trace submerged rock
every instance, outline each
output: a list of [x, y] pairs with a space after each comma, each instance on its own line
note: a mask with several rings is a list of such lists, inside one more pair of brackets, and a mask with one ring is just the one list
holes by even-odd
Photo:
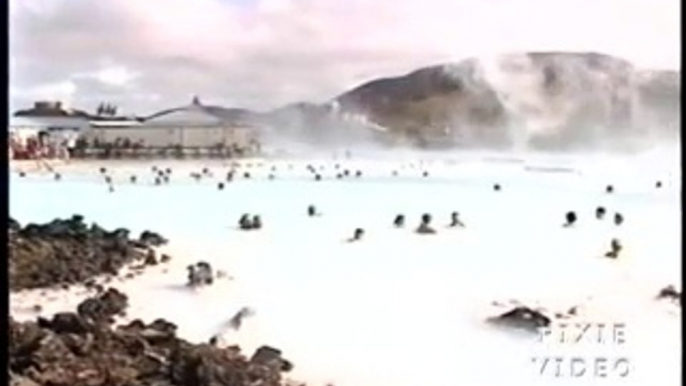
[[679, 306], [681, 303], [682, 296], [681, 292], [677, 291], [674, 286], [670, 285], [666, 287], [662, 289], [661, 289], [658, 295], [658, 299], [667, 299], [678, 302]]
[[260, 346], [253, 355], [250, 360], [251, 363], [265, 366], [269, 367], [273, 367], [285, 372], [290, 371], [293, 367], [291, 363], [283, 359], [281, 350], [268, 346]]
[[168, 240], [156, 233], [147, 230], [142, 232], [138, 240], [141, 243], [147, 246], [152, 247], [156, 247], [164, 245], [168, 243]]
[[523, 306], [519, 306], [507, 312], [495, 317], [489, 318], [487, 322], [500, 326], [508, 327], [517, 329], [521, 329], [534, 332], [543, 327], [548, 327], [551, 323], [551, 319], [540, 312]]
[[16, 232], [21, 230], [21, 224], [17, 221], [10, 217], [8, 221], [8, 230], [11, 231]]

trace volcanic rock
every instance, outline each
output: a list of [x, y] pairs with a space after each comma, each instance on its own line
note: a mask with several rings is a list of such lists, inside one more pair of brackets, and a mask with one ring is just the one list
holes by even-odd
[[488, 321], [496, 325], [509, 327], [531, 331], [535, 331], [540, 328], [549, 326], [551, 322], [551, 319], [540, 312], [523, 306], [519, 306], [511, 310], [496, 317], [490, 318]]
[[148, 245], [156, 244], [163, 239], [158, 235], [150, 232], [144, 239], [144, 244], [129, 239], [129, 231], [122, 228], [109, 232], [95, 224], [88, 227], [84, 222], [83, 216], [75, 215], [68, 219], [57, 219], [45, 224], [29, 224], [21, 228], [19, 223], [10, 221], [9, 228], [14, 230], [9, 232], [9, 257], [8, 261], [10, 290], [15, 290], [62, 286], [84, 282], [99, 275], [106, 274], [116, 275], [123, 266], [136, 261], [145, 259]]
[[164, 238], [158, 234], [147, 230], [142, 232], [140, 236], [138, 241], [149, 247], [155, 247], [163, 245], [169, 241]]
[[681, 292], [677, 291], [672, 285], [669, 285], [661, 290], [658, 295], [659, 300], [660, 299], [669, 299], [678, 302], [680, 305], [682, 296]]
[[160, 318], [147, 325], [140, 320], [134, 320], [127, 325], [115, 328], [105, 323], [91, 324], [76, 313], [61, 313], [50, 320], [39, 318], [37, 322], [19, 323], [9, 318], [8, 368], [11, 384], [26, 386], [42, 385], [63, 386], [104, 386], [145, 385], [168, 386], [196, 385], [201, 386], [282, 386], [281, 372], [292, 369], [292, 364], [281, 357], [281, 351], [266, 346], [258, 350], [250, 361], [234, 346], [224, 349], [208, 344], [192, 344], [176, 337], [176, 325]]

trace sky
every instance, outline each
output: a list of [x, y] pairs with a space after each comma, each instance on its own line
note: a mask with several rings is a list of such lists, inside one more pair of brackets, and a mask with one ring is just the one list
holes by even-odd
[[418, 68], [477, 56], [537, 50], [594, 51], [622, 57], [643, 68], [680, 69], [680, 0], [176, 0], [10, 0], [10, 110], [29, 107], [37, 100], [60, 100], [70, 107], [92, 110], [103, 100], [116, 104], [123, 113], [145, 115], [167, 108], [188, 104], [195, 94], [206, 104], [267, 110], [300, 101], [323, 102], [374, 78], [402, 75]]

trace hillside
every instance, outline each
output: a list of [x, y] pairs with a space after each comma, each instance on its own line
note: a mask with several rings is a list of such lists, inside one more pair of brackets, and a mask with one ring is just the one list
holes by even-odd
[[614, 146], [630, 146], [647, 138], [674, 138], [679, 133], [680, 111], [680, 74], [672, 71], [654, 71], [637, 69], [629, 62], [603, 54], [590, 53], [541, 52], [475, 59], [423, 68], [402, 76], [372, 80], [343, 94], [322, 105], [305, 103], [291, 105], [264, 115], [262, 123], [277, 128], [281, 134], [298, 137], [313, 142], [336, 142], [343, 138], [349, 141], [371, 138], [393, 144], [404, 143], [423, 147], [448, 146], [497, 148], [510, 148], [514, 146], [544, 149], [566, 149]]

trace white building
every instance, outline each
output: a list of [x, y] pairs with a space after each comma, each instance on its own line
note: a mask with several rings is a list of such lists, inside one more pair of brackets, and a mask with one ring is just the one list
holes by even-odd
[[235, 147], [248, 148], [253, 146], [257, 141], [257, 130], [234, 119], [227, 118], [218, 113], [221, 109], [214, 107], [201, 105], [196, 98], [191, 105], [182, 107], [166, 110], [153, 115], [141, 122], [136, 120], [120, 121], [105, 120], [99, 121], [91, 121], [90, 129], [85, 137], [91, 141], [96, 140], [101, 143], [111, 143], [124, 140], [131, 143], [136, 143], [148, 148], [162, 148], [169, 147], [198, 148]]
[[88, 131], [90, 127], [89, 121], [83, 117], [51, 117], [31, 116], [27, 117], [10, 117], [8, 130], [11, 138], [24, 145], [28, 139], [42, 137], [47, 143], [60, 144], [66, 141], [72, 144], [78, 136]]

